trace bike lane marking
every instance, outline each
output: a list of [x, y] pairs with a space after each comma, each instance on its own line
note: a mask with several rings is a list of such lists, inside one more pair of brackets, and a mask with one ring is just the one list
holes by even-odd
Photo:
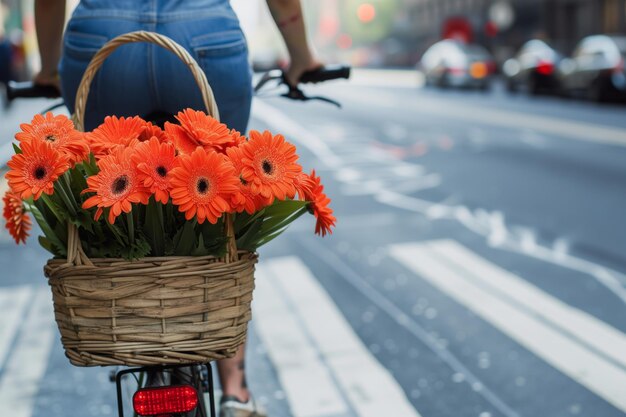
[[[613, 347], [595, 349], [599, 345], [613, 343], [624, 344], [625, 335], [583, 312], [567, 306], [522, 279], [509, 273], [505, 274], [494, 265], [486, 269], [488, 262], [459, 244], [445, 240], [425, 243], [410, 243], [391, 246], [390, 252], [392, 257], [526, 348], [552, 366], [621, 410], [626, 412], [626, 397], [623, 392], [626, 385], [626, 369], [614, 357]], [[581, 329], [571, 330], [579, 325], [591, 334], [583, 335]]]
[[18, 335], [17, 343], [8, 359], [0, 380], [0, 416], [23, 417], [31, 417], [40, 382], [45, 372], [55, 333], [54, 313], [52, 305], [50, 292], [47, 287], [40, 287], [36, 291], [32, 300], [31, 307]]
[[[266, 272], [259, 280], [271, 280], [274, 287], [288, 299], [294, 309], [291, 313], [297, 315], [322, 361], [329, 369], [343, 394], [356, 414], [361, 417], [375, 417], [386, 415], [397, 417], [420, 417], [419, 413], [411, 405], [401, 387], [389, 372], [375, 358], [358, 337], [331, 298], [303, 262], [296, 257], [286, 257], [265, 260], [262, 267]], [[317, 389], [312, 384], [310, 389]]]
[[0, 369], [1, 371], [9, 350], [14, 340], [15, 335], [22, 322], [22, 319], [29, 300], [32, 299], [32, 288], [29, 286], [17, 286], [19, 287], [4, 288], [0, 289]]
[[318, 352], [313, 347], [293, 311], [277, 288], [273, 274], [265, 263], [257, 266], [253, 307], [254, 324], [261, 340], [277, 372], [279, 381], [287, 396], [294, 417], [346, 417], [351, 415], [348, 406], [339, 393], [327, 366], [322, 362]]

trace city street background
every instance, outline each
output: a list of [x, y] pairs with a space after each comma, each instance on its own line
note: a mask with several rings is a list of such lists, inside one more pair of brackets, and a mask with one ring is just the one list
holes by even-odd
[[[425, 48], [437, 39], [444, 19], [464, 10], [479, 29], [474, 36], [489, 47], [501, 65], [527, 39], [549, 26], [558, 47], [569, 54], [580, 38], [596, 32], [625, 31], [625, 1], [579, 2], [514, 2], [520, 20], [499, 35], [487, 33], [488, 1], [423, 1], [373, 2], [378, 17], [391, 16], [379, 35], [343, 18], [339, 2], [324, 0], [311, 9], [322, 56], [331, 63], [345, 61], [369, 68], [355, 68], [351, 80], [306, 87], [305, 91], [340, 101], [342, 109], [321, 102], [294, 103], [267, 92], [255, 98], [250, 129], [278, 131], [297, 146], [304, 170], [317, 169], [339, 223], [330, 237], [314, 236], [314, 216], [303, 216], [280, 237], [260, 250], [246, 364], [251, 390], [272, 417], [616, 417], [626, 415], [626, 112], [626, 105], [615, 102], [600, 103], [552, 95], [511, 94], [502, 73], [492, 77], [488, 91], [426, 87], [424, 77], [414, 67]], [[77, 417], [117, 415], [115, 385], [109, 381], [110, 368], [73, 368], [65, 357], [52, 312], [51, 294], [41, 269], [50, 255], [38, 245], [36, 229], [25, 246], [17, 246], [2, 226], [0, 240], [0, 417]], [[19, 100], [0, 112], [0, 194], [6, 190], [5, 165], [13, 152], [11, 142], [20, 125], [54, 101]], [[285, 58], [274, 40], [275, 32], [250, 35], [268, 23], [266, 13], [256, 4], [242, 14], [253, 49], [253, 64], [273, 66]], [[564, 26], [563, 16], [547, 19], [547, 13], [564, 6], [571, 15], [581, 16], [598, 6], [596, 18]], [[424, 10], [431, 14], [432, 26], [413, 24], [426, 21]], [[344, 2], [354, 9], [365, 2]]]

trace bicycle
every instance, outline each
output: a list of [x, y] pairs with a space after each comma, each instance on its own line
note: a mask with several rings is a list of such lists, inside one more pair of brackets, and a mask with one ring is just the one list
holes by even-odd
[[[128, 398], [132, 396], [132, 408], [134, 416], [158, 416], [215, 417], [215, 388], [212, 373], [212, 364], [208, 363], [196, 364], [156, 366], [148, 366], [119, 370], [115, 368], [110, 375], [111, 382], [115, 382], [119, 416], [124, 417], [128, 408]], [[269, 83], [275, 83], [277, 88], [287, 86], [287, 91], [278, 95], [292, 100], [303, 101], [317, 100], [341, 107], [339, 103], [329, 98], [321, 96], [309, 96], [300, 88], [300, 84], [315, 83], [349, 77], [351, 68], [347, 66], [325, 66], [304, 73], [296, 86], [289, 85], [283, 70], [273, 70], [264, 74], [257, 83], [254, 89], [256, 95]], [[35, 85], [31, 82], [9, 82], [7, 89], [8, 102], [21, 98], [57, 98], [61, 95], [55, 87]], [[144, 119], [162, 127], [165, 122], [175, 120], [172, 114], [158, 113], [143, 115]], [[62, 101], [46, 109], [43, 113], [64, 105]], [[207, 411], [203, 396], [206, 392], [209, 396], [209, 407]], [[129, 388], [128, 383], [134, 380], [135, 385]]]

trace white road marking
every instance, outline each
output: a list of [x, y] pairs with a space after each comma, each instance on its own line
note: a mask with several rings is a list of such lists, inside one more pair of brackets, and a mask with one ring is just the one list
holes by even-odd
[[311, 343], [290, 307], [276, 288], [274, 273], [267, 268], [268, 261], [266, 260], [257, 267], [256, 278], [255, 299], [253, 304], [254, 321], [261, 340], [277, 370], [279, 380], [288, 398], [294, 417], [348, 416], [349, 408], [339, 393], [330, 373]]
[[490, 291], [495, 291], [512, 300], [536, 315], [558, 327], [614, 361], [622, 365], [626, 371], [626, 335], [613, 327], [581, 310], [577, 309], [542, 291], [522, 279], [475, 254], [455, 241], [449, 240], [428, 243], [429, 248], [451, 263], [470, 272], [472, 277]]
[[363, 417], [385, 416], [404, 417], [419, 417], [395, 379], [372, 355], [359, 339], [332, 300], [305, 265], [295, 256], [266, 260], [261, 267], [263, 274], [257, 281], [267, 280], [278, 291], [283, 293], [295, 310], [290, 313], [296, 315], [310, 338], [312, 345], [318, 349], [322, 360], [329, 369], [357, 415]]
[[4, 362], [19, 327], [21, 325], [24, 312], [32, 297], [32, 289], [28, 286], [18, 286], [20, 287], [4, 288], [0, 288], [0, 370]]
[[[422, 214], [431, 219], [449, 219], [458, 222], [475, 233], [484, 237], [492, 246], [544, 261], [591, 276], [626, 303], [626, 275], [619, 272], [563, 251], [562, 245], [557, 248], [546, 247], [536, 244], [531, 247], [525, 246], [518, 236], [509, 229], [501, 212], [481, 209], [470, 210], [466, 206], [437, 203], [413, 197], [393, 190], [386, 184], [367, 182], [368, 187], [377, 186], [368, 190], [378, 202], [394, 207]], [[354, 169], [355, 165], [350, 157], [330, 149], [323, 139], [277, 109], [256, 99], [253, 108], [255, 116], [274, 128], [282, 129], [281, 123], [287, 123], [289, 140], [297, 142], [299, 146], [307, 147], [323, 162], [327, 161], [327, 167], [340, 173], [343, 169], [353, 170], [352, 175], [361, 176], [365, 169], [361, 171]], [[484, 133], [480, 128], [470, 128], [470, 134], [478, 143], [486, 140]], [[380, 165], [392, 164], [401, 165], [402, 161], [386, 159], [383, 154], [375, 159]], [[388, 97], [388, 105], [393, 105], [393, 101]], [[385, 96], [380, 95], [381, 101], [385, 101]], [[515, 225], [515, 229], [522, 229], [520, 225]], [[359, 156], [365, 156], [361, 150]], [[363, 184], [368, 180], [364, 177]]]
[[36, 292], [32, 301], [32, 305], [26, 319], [22, 324], [16, 345], [8, 359], [0, 380], [0, 416], [31, 417], [40, 382], [45, 372], [55, 332], [54, 315], [50, 291], [47, 287], [40, 287]]
[[[454, 299], [476, 313], [488, 322], [557, 369], [592, 391], [621, 410], [626, 412], [626, 397], [623, 390], [626, 385], [626, 369], [615, 363], [616, 352], [613, 347], [605, 346], [611, 343], [618, 343], [617, 349], [624, 344], [625, 335], [581, 311], [576, 311], [511, 274], [504, 274], [496, 267], [485, 268], [486, 260], [476, 260], [478, 256], [445, 240], [431, 243], [412, 243], [392, 246], [390, 252], [393, 257]], [[592, 334], [586, 335], [574, 328], [579, 325]], [[577, 337], [572, 338], [565, 334], [571, 332]], [[440, 255], [452, 247], [452, 252]], [[584, 345], [577, 338], [585, 341]], [[594, 338], [601, 338], [595, 341], [590, 340]]]

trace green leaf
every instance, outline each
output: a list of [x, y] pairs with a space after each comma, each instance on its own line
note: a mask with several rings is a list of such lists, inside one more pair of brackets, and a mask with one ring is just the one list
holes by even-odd
[[86, 178], [84, 173], [78, 165], [69, 171], [70, 179], [71, 191], [73, 195], [74, 199], [82, 204], [83, 200], [81, 193], [87, 188]]
[[99, 171], [94, 154], [90, 153], [88, 161], [84, 161], [82, 164], [83, 169], [84, 169], [87, 176], [89, 176], [96, 175]]
[[53, 255], [60, 257], [67, 256], [67, 248], [65, 244], [59, 239], [50, 226], [44, 217], [41, 212], [37, 207], [33, 205], [29, 209], [35, 219], [42, 230], [46, 238], [50, 243], [53, 249]]
[[143, 227], [143, 231], [152, 248], [152, 254], [155, 256], [163, 256], [165, 253], [165, 240], [163, 224], [161, 219], [163, 215], [159, 213], [163, 208], [161, 204], [156, 202], [152, 197], [146, 209], [145, 220]]
[[144, 237], [138, 237], [132, 245], [127, 246], [127, 250], [122, 252], [123, 257], [128, 260], [134, 260], [142, 258], [147, 256], [150, 254], [151, 250], [150, 244], [148, 243]]
[[19, 148], [19, 147], [16, 143], [12, 143], [12, 144], [15, 154], [21, 154], [22, 152], [21, 148]]
[[42, 194], [41, 199], [45, 204], [49, 210], [59, 222], [63, 222], [67, 217], [67, 213], [65, 209], [59, 204], [54, 196], [50, 196], [46, 194]]
[[286, 201], [276, 201], [273, 205], [266, 207], [264, 213], [256, 219], [244, 234], [237, 239], [238, 248], [255, 251], [264, 244], [272, 240], [286, 230], [287, 226], [307, 211], [307, 201], [288, 200]]
[[257, 221], [251, 224], [247, 231], [241, 237], [237, 238], [236, 243], [238, 248], [251, 251], [255, 251], [257, 247], [255, 243], [258, 238], [258, 234], [261, 229], [262, 225], [263, 219], [257, 219]]
[[54, 255], [56, 251], [52, 243], [44, 236], [39, 236], [38, 239], [40, 245], [49, 252], [53, 254]]
[[195, 228], [196, 221], [186, 221], [183, 227], [177, 232], [174, 238], [174, 255], [179, 256], [189, 256], [194, 248], [196, 243]]

